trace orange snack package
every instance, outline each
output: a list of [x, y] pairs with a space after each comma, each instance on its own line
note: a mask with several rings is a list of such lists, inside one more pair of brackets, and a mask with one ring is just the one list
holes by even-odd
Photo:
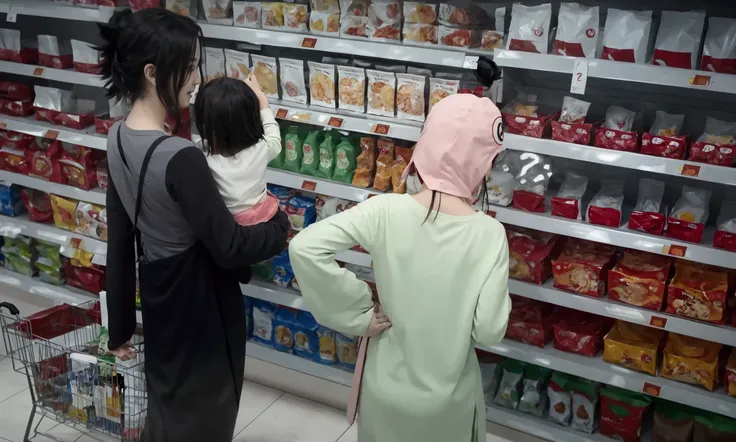
[[672, 263], [672, 259], [659, 255], [631, 250], [625, 250], [622, 257], [608, 273], [608, 298], [614, 300], [656, 311], [660, 310], [663, 304], [666, 286]]
[[718, 357], [722, 344], [707, 341], [670, 332], [667, 339], [661, 371], [661, 375], [666, 378], [702, 386], [712, 391], [718, 383]]
[[392, 165], [394, 161], [394, 142], [389, 139], [384, 139], [382, 138], [377, 140], [378, 156], [376, 162], [376, 173], [373, 186], [376, 190], [387, 191], [390, 189], [392, 182]]
[[55, 195], [50, 195], [50, 198], [54, 222], [57, 227], [64, 230], [75, 231], [77, 227], [76, 217], [77, 201], [65, 198]]
[[393, 192], [400, 194], [406, 193], [406, 182], [402, 182], [401, 178], [404, 172], [407, 167], [413, 153], [413, 148], [398, 147], [398, 145], [395, 150], [396, 157], [392, 166], [391, 173], [392, 171], [391, 181], [392, 179]]
[[554, 287], [596, 297], [602, 297], [605, 290], [605, 285], [608, 269], [615, 253], [616, 247], [589, 241], [570, 238], [559, 257], [551, 262], [554, 279]]
[[677, 261], [675, 265], [676, 271], [667, 291], [667, 312], [704, 321], [722, 324], [726, 322], [726, 305], [729, 286], [729, 276], [727, 270], [685, 261]]
[[657, 363], [657, 352], [661, 341], [665, 333], [661, 330], [619, 320], [604, 338], [604, 348], [603, 359], [608, 362], [624, 366], [639, 371], [656, 375]]
[[730, 356], [729, 357], [726, 368], [726, 389], [729, 396], [736, 397], [736, 348], [731, 348]]
[[357, 164], [352, 183], [355, 187], [368, 188], [372, 183], [376, 160], [376, 139], [369, 137], [360, 137], [360, 146], [361, 152], [357, 158]]

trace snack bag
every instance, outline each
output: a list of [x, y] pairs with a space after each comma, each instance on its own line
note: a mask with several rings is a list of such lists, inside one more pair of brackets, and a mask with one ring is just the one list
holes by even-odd
[[68, 285], [93, 294], [98, 295], [101, 291], [105, 290], [106, 276], [105, 267], [85, 262], [81, 262], [76, 259], [72, 259], [64, 261], [64, 275]]
[[248, 78], [250, 71], [249, 54], [244, 52], [229, 49], [225, 49], [224, 52], [226, 68], [226, 73], [229, 78], [244, 80]]
[[656, 111], [656, 116], [654, 121], [650, 130], [642, 135], [642, 146], [641, 153], [643, 154], [668, 158], [683, 159], [685, 155], [687, 144], [687, 137], [680, 134], [681, 129], [684, 122], [685, 115], [674, 115], [668, 114], [662, 111]]
[[524, 377], [521, 395], [519, 401], [518, 409], [523, 412], [542, 417], [548, 406], [547, 384], [553, 372], [548, 368], [541, 367], [531, 364], [527, 364], [524, 368]]
[[705, 12], [690, 12], [662, 11], [662, 15], [653, 56], [653, 64], [663, 66], [687, 69], [696, 69], [698, 56], [705, 22]]
[[538, 138], [544, 137], [549, 127], [549, 121], [555, 116], [549, 113], [540, 111], [540, 106], [536, 103], [537, 99], [536, 95], [532, 95], [523, 93], [519, 93], [515, 99], [501, 109], [502, 114], [504, 121], [507, 125], [506, 132], [511, 134], [528, 136]]
[[571, 425], [572, 429], [590, 434], [594, 433], [598, 428], [598, 418], [597, 414], [600, 385], [596, 382], [582, 378], [577, 378], [572, 384], [572, 390], [573, 394], [572, 403], [572, 418]]
[[106, 208], [85, 202], [78, 202], [76, 210], [76, 227], [75, 231], [80, 234], [104, 241], [107, 241], [108, 233]]
[[436, 45], [438, 42], [438, 26], [425, 24], [407, 24], [404, 25], [403, 34], [403, 39], [405, 44], [420, 45]]
[[736, 31], [736, 19], [717, 17], [709, 17], [708, 22], [708, 30], [703, 49], [703, 53], [700, 68], [701, 70], [728, 74], [736, 74], [736, 41], [732, 37]]
[[516, 177], [519, 184], [518, 188], [513, 192], [513, 208], [533, 212], [542, 213], [546, 211], [545, 197], [552, 174], [550, 167], [549, 161], [545, 156], [529, 153], [522, 153], [519, 157], [521, 162], [526, 165], [519, 170], [522, 175]]
[[492, 167], [489, 179], [486, 181], [487, 201], [490, 204], [494, 204], [503, 206], [507, 206], [512, 203], [513, 195], [514, 191], [518, 188], [519, 183], [516, 178], [520, 171], [519, 161], [519, 157], [518, 153], [506, 150], [500, 152]]
[[340, 22], [340, 37], [353, 38], [357, 37], [365, 38], [370, 36], [368, 10], [370, 6], [370, 0], [340, 0], [340, 9], [341, 13]]
[[336, 160], [334, 173], [332, 178], [333, 180], [351, 184], [356, 169], [357, 159], [357, 150], [352, 139], [348, 137], [342, 136], [340, 144], [337, 145], [335, 153]]
[[666, 345], [663, 352], [663, 360], [661, 370], [661, 375], [666, 378], [702, 386], [712, 391], [718, 383], [718, 356], [723, 344], [710, 342], [696, 338], [669, 332]]
[[223, 49], [217, 48], [205, 47], [205, 75], [204, 82], [208, 82], [215, 79], [225, 77], [227, 74], [225, 63], [225, 55]]
[[404, 2], [403, 6], [404, 24], [423, 24], [432, 25], [437, 23], [437, 5], [432, 3], [412, 2]]
[[383, 41], [401, 40], [402, 5], [399, 1], [385, 0], [371, 0], [368, 10], [368, 27], [367, 32], [371, 39]]
[[272, 260], [274, 278], [273, 281], [279, 286], [283, 288], [289, 288], [294, 279], [294, 274], [288, 254], [288, 250], [284, 250], [280, 255], [275, 256]]
[[307, 4], [291, 3], [283, 3], [282, 9], [283, 11], [285, 27], [290, 30], [300, 32], [306, 32], [308, 29], [308, 24], [309, 13]]
[[722, 121], [707, 116], [706, 122], [705, 133], [691, 144], [689, 160], [723, 166], [729, 167], [733, 166], [736, 161], [736, 123]]
[[315, 200], [316, 210], [316, 220], [319, 221], [354, 207], [357, 203], [350, 201], [328, 196], [318, 195]]
[[373, 174], [375, 169], [376, 157], [376, 139], [369, 137], [360, 137], [360, 146], [361, 152], [357, 158], [357, 165], [352, 183], [353, 186], [364, 188], [371, 186], [373, 179]]
[[286, 209], [292, 230], [296, 232], [300, 231], [307, 227], [316, 221], [315, 200], [313, 197], [301, 196], [296, 196], [291, 198]]
[[587, 219], [589, 223], [611, 227], [620, 227], [622, 219], [622, 209], [624, 198], [624, 182], [616, 180], [601, 180], [601, 188], [591, 201], [588, 207], [587, 214]]
[[726, 311], [727, 295], [729, 287], [729, 278], [727, 272], [720, 268], [682, 261], [676, 261], [675, 266], [676, 272], [667, 289], [667, 305], [666, 312], [699, 320], [722, 324], [726, 322]]
[[394, 144], [393, 140], [380, 138], [377, 140], [378, 156], [376, 162], [376, 172], [373, 187], [377, 190], [387, 192], [391, 186], [391, 168], [394, 161]]
[[694, 410], [681, 405], [664, 401], [656, 403], [654, 417], [654, 423], [651, 436], [651, 442], [692, 442], [694, 426]]
[[4, 28], [0, 30], [0, 60], [29, 64], [33, 64], [37, 62], [39, 57], [39, 53], [36, 39], [30, 40], [21, 38], [21, 31], [14, 29], [6, 29]]
[[70, 69], [73, 65], [73, 58], [71, 44], [67, 41], [59, 41], [58, 37], [51, 35], [38, 35], [38, 62], [41, 66], [45, 66], [58, 69]]
[[453, 47], [468, 48], [477, 45], [477, 33], [472, 32], [470, 29], [457, 28], [441, 25], [438, 28], [438, 39], [441, 45]]
[[226, 25], [232, 25], [233, 22], [232, 17], [233, 13], [232, 0], [202, 0], [202, 7], [206, 20], [211, 23]]
[[[482, 386], [484, 394], [484, 397], [486, 404], [492, 403], [500, 382], [501, 370], [500, 362], [485, 362], [480, 355], [478, 356], [480, 364]], [[481, 351], [476, 349], [476, 354]]]
[[558, 350], [579, 354], [592, 357], [597, 355], [602, 346], [603, 336], [609, 331], [612, 320], [592, 314], [580, 311], [563, 308], [558, 308], [555, 313], [556, 320], [553, 326], [554, 334], [554, 348]]
[[624, 442], [640, 442], [643, 419], [652, 401], [648, 396], [611, 386], [605, 386], [601, 391], [601, 408], [600, 433], [611, 438]]
[[512, 16], [506, 48], [512, 50], [546, 54], [548, 50], [550, 23], [552, 15], [552, 10], [550, 2], [539, 6], [525, 6], [516, 2], [512, 7]]
[[294, 338], [295, 330], [297, 327], [297, 315], [298, 311], [289, 308], [278, 306], [274, 316], [274, 348], [280, 351], [291, 353], [294, 347]]
[[4, 237], [4, 244], [0, 250], [5, 259], [5, 268], [10, 271], [30, 277], [36, 275], [37, 270], [33, 263], [36, 258], [36, 252], [31, 246], [31, 238], [20, 235], [16, 238]]
[[325, 132], [321, 130], [312, 130], [306, 137], [302, 145], [302, 150], [303, 154], [299, 171], [299, 173], [317, 177], [320, 161], [319, 154], [320, 153], [319, 148], [323, 141]]
[[[43, 223], [53, 223], [53, 213], [49, 194], [35, 189], [25, 188], [21, 192], [21, 197], [23, 205], [28, 213], [28, 217], [29, 221]], [[18, 210], [13, 209], [11, 213], [18, 213]], [[5, 210], [1, 210], [3, 214], [8, 214]], [[2, 205], [5, 206], [4, 200]]]
[[730, 354], [727, 362], [726, 371], [726, 390], [729, 396], [736, 397], [736, 348], [731, 348]]
[[384, 72], [372, 70], [366, 70], [366, 74], [368, 79], [367, 102], [368, 102], [367, 113], [382, 116], [394, 117], [396, 78], [394, 73]]
[[336, 107], [335, 84], [335, 69], [334, 65], [320, 63], [309, 61], [308, 64], [309, 68], [311, 103], [313, 105], [335, 109]]
[[339, 35], [340, 27], [340, 8], [338, 0], [310, 0], [311, 8], [311, 12], [309, 26], [311, 32], [315, 34], [328, 35]]
[[588, 112], [591, 103], [576, 99], [572, 97], [566, 96], [563, 100], [562, 110], [558, 121], [573, 124], [584, 122]]
[[508, 326], [506, 331], [505, 338], [510, 339], [541, 348], [544, 348], [553, 338], [551, 315], [553, 311], [552, 305], [530, 299], [512, 295], [512, 309], [509, 317]]
[[608, 298], [614, 300], [656, 311], [661, 309], [664, 298], [666, 286], [672, 264], [671, 258], [639, 251], [625, 250], [621, 258], [608, 273]]
[[62, 184], [66, 181], [61, 171], [61, 165], [59, 161], [62, 151], [61, 142], [57, 140], [50, 140], [42, 138], [37, 138], [36, 142], [31, 149], [26, 150], [26, 154], [28, 163], [28, 175], [51, 182]]
[[637, 202], [632, 213], [629, 218], [628, 224], [628, 228], [632, 230], [637, 230], [660, 236], [664, 230], [665, 222], [664, 206], [662, 204], [665, 188], [665, 182], [644, 178], [639, 181], [639, 192]]
[[284, 3], [278, 2], [261, 2], [261, 9], [262, 27], [266, 29], [279, 29], [284, 27]]
[[481, 32], [481, 39], [480, 48], [481, 50], [492, 51], [497, 48], [500, 49], [504, 48], [504, 44], [506, 17], [506, 7], [497, 7], [493, 14], [493, 26], [484, 26], [484, 28]]
[[257, 55], [251, 55], [252, 67], [252, 72], [256, 77], [263, 91], [269, 99], [270, 98], [279, 99], [277, 75], [277, 65], [276, 58]]
[[406, 183], [401, 180], [404, 170], [407, 168], [413, 152], [412, 148], [400, 147], [396, 146], [395, 153], [396, 153], [394, 162], [391, 168], [391, 177], [393, 192], [398, 194], [402, 194], [406, 192]]
[[341, 367], [350, 371], [354, 370], [358, 355], [358, 338], [346, 336], [340, 333], [336, 333], [337, 357], [338, 363]]
[[54, 222], [57, 227], [64, 230], [75, 231], [77, 226], [76, 221], [76, 210], [77, 202], [73, 200], [64, 198], [56, 195], [52, 195], [50, 196]]
[[299, 311], [297, 314], [293, 330], [294, 332], [294, 353], [300, 357], [318, 362], [320, 358], [319, 339], [317, 332], [320, 326], [309, 312]]
[[237, 27], [261, 28], [261, 2], [251, 1], [233, 1], [233, 25]]
[[595, 297], [603, 297], [608, 269], [616, 249], [612, 246], [593, 242], [569, 238], [559, 257], [552, 261], [552, 270], [554, 278], [554, 286], [561, 289], [568, 290]]
[[604, 339], [604, 346], [603, 359], [607, 362], [616, 364], [655, 376], [657, 368], [657, 352], [661, 341], [664, 337], [664, 331], [657, 329], [618, 320]]
[[705, 412], [699, 409], [700, 413], [694, 413], [695, 422], [693, 434], [693, 442], [731, 442], [736, 436], [736, 420], [725, 417], [717, 414]]
[[552, 134], [552, 139], [562, 141], [585, 145], [589, 145], [593, 131], [593, 125], [585, 122], [590, 103], [567, 96], [563, 100], [562, 109], [559, 120], [551, 120]]
[[502, 375], [498, 390], [494, 399], [494, 403], [507, 408], [515, 409], [518, 407], [521, 394], [522, 381], [526, 364], [523, 362], [511, 359], [506, 359], [501, 363], [502, 369]]
[[290, 188], [271, 184], [267, 184], [267, 191], [274, 195], [278, 199], [280, 211], [281, 210], [285, 212], [289, 202], [292, 197], [296, 195], [296, 191]]
[[352, 111], [364, 113], [366, 110], [365, 106], [366, 88], [366, 76], [364, 68], [341, 66], [337, 67], [339, 82], [339, 108]]
[[604, 123], [600, 129], [596, 131], [595, 140], [595, 144], [597, 147], [630, 152], [636, 152], [639, 147], [638, 133], [633, 130], [636, 113], [618, 106], [610, 106], [607, 111]]
[[736, 252], [736, 201], [723, 201], [721, 211], [716, 223], [716, 231], [714, 236], [713, 247]]
[[252, 301], [253, 319], [253, 341], [267, 346], [272, 348], [274, 341], [273, 331], [274, 325], [274, 319], [276, 310], [276, 306], [269, 302], [255, 299]]
[[711, 193], [709, 190], [700, 189], [688, 186], [683, 186], [682, 192], [682, 196], [678, 199], [668, 217], [665, 237], [698, 243], [702, 242], [705, 224], [709, 216], [709, 212]]
[[66, 180], [67, 184], [86, 190], [89, 190], [97, 185], [97, 176], [96, 171], [93, 166], [93, 150], [87, 147], [75, 145], [67, 143], [61, 143], [63, 149], [59, 161], [61, 168], [61, 172]]
[[438, 78], [429, 78], [429, 85], [430, 89], [429, 98], [429, 111], [431, 111], [432, 107], [444, 98], [458, 93], [459, 81], [455, 80], [450, 80]]
[[[303, 167], [303, 137], [301, 129], [295, 125], [288, 128], [284, 138], [284, 154], [283, 169], [300, 174], [301, 167]], [[309, 145], [314, 148], [314, 145]]]
[[307, 90], [304, 78], [304, 62], [300, 60], [281, 58], [279, 59], [280, 71], [280, 77], [283, 101], [292, 102], [303, 104], [307, 104]]
[[552, 274], [551, 263], [552, 254], [559, 239], [558, 235], [508, 226], [506, 230], [509, 248], [509, 277], [538, 284], [544, 283]]
[[645, 63], [650, 36], [652, 21], [652, 11], [630, 11], [608, 8], [603, 39], [603, 49], [600, 59], [636, 63]]
[[572, 385], [576, 378], [574, 376], [560, 372], [555, 372], [552, 376], [547, 389], [549, 400], [549, 409], [548, 420], [564, 426], [569, 427], [571, 423], [572, 413]]
[[6, 184], [0, 181], [0, 211], [3, 215], [15, 217], [23, 213], [23, 208], [24, 210], [21, 194], [21, 189], [18, 185]]
[[556, 196], [551, 199], [551, 214], [554, 216], [559, 216], [570, 219], [578, 220], [582, 220], [582, 213], [581, 208], [582, 202], [582, 198], [586, 191], [588, 182], [588, 178], [569, 171], [565, 173], [565, 178]]
[[553, 44], [553, 53], [557, 55], [590, 58], [595, 58], [598, 39], [599, 23], [599, 7], [586, 7], [576, 3], [561, 3], [558, 18], [558, 23], [556, 37]]
[[323, 326], [318, 326], [317, 332], [319, 347], [319, 358], [317, 362], [327, 365], [332, 365], [337, 363], [337, 354], [336, 333], [335, 331]]
[[332, 179], [336, 163], [335, 154], [336, 147], [340, 134], [336, 131], [327, 131], [323, 141], [319, 147], [319, 159], [318, 168], [315, 176], [326, 179]]
[[417, 121], [424, 121], [425, 117], [425, 103], [424, 96], [426, 79], [424, 76], [408, 74], [396, 74], [397, 82], [396, 100], [397, 112], [397, 117]]

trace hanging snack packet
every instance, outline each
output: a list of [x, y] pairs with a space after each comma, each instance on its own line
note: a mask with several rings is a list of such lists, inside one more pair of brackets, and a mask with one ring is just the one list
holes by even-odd
[[372, 0], [368, 9], [368, 34], [371, 39], [380, 41], [383, 40], [389, 41], [400, 40], [401, 36], [402, 10], [402, 6], [399, 1], [385, 0]]
[[228, 25], [232, 25], [233, 21], [232, 19], [233, 15], [232, 0], [202, 0], [202, 9], [204, 10], [204, 14], [207, 21], [214, 24]]
[[309, 68], [310, 84], [311, 104], [313, 105], [335, 109], [336, 107], [335, 82], [335, 65], [319, 63], [310, 61], [308, 63]]
[[425, 102], [424, 95], [426, 78], [423, 76], [408, 74], [396, 74], [397, 80], [397, 90], [396, 94], [397, 116], [405, 119], [419, 121], [424, 121], [425, 117]]
[[703, 54], [700, 67], [701, 70], [728, 74], [736, 74], [736, 41], [733, 37], [736, 33], [736, 19], [730, 18], [714, 17], [710, 17], [708, 21], [708, 30], [703, 49]]
[[582, 378], [577, 378], [572, 385], [573, 392], [572, 405], [573, 412], [572, 417], [571, 427], [575, 430], [591, 434], [597, 430], [599, 423], [597, 413], [600, 386], [597, 382]]
[[223, 49], [206, 47], [205, 50], [205, 76], [204, 83], [218, 78], [226, 77], [225, 57]]
[[587, 214], [587, 219], [589, 223], [611, 227], [620, 227], [622, 220], [622, 209], [624, 198], [624, 182], [617, 180], [601, 180], [601, 188], [598, 193], [594, 196], [588, 207]]
[[561, 3], [558, 18], [558, 24], [556, 36], [553, 45], [553, 53], [557, 55], [566, 56], [591, 58], [595, 58], [598, 39], [599, 25], [599, 6], [588, 7], [575, 3]]
[[293, 3], [283, 3], [283, 8], [282, 6], [285, 27], [291, 31], [302, 32], [307, 32], [308, 28], [307, 22], [308, 24], [309, 13], [307, 4]]
[[45, 66], [58, 69], [70, 69], [73, 65], [73, 56], [71, 46], [69, 42], [63, 40], [60, 42], [58, 37], [51, 35], [38, 35], [38, 62], [41, 66]]
[[338, 0], [310, 0], [311, 7], [310, 22], [309, 28], [312, 33], [320, 35], [338, 35], [340, 30], [340, 8]]
[[550, 3], [543, 4], [538, 6], [525, 6], [516, 2], [512, 7], [512, 16], [506, 48], [512, 50], [546, 54], [548, 51], [550, 23], [552, 15], [552, 9]]
[[284, 156], [283, 169], [293, 172], [299, 173], [302, 165], [303, 151], [303, 147], [302, 134], [300, 128], [292, 125], [287, 131], [284, 137]]
[[628, 442], [640, 442], [644, 418], [652, 401], [650, 397], [643, 394], [611, 386], [605, 386], [601, 391], [601, 406], [600, 433], [612, 439]]
[[337, 66], [339, 82], [339, 108], [342, 109], [364, 113], [366, 110], [365, 106], [366, 88], [366, 75], [364, 69], [359, 67]]
[[336, 159], [335, 170], [333, 176], [333, 180], [343, 182], [348, 184], [352, 184], [353, 178], [356, 169], [357, 159], [357, 150], [351, 138], [343, 136], [336, 149]]
[[437, 23], [437, 5], [432, 3], [410, 2], [403, 2], [403, 13], [405, 20], [404, 19], [405, 24], [425, 24], [432, 25]]
[[687, 143], [687, 137], [679, 135], [686, 116], [681, 114], [677, 115], [670, 114], [658, 110], [650, 130], [642, 135], [642, 146], [641, 153], [644, 154], [668, 158], [683, 159], [686, 151]]
[[552, 376], [547, 389], [549, 400], [549, 409], [548, 420], [564, 426], [569, 427], [571, 423], [572, 413], [572, 382], [576, 379], [574, 376], [559, 372], [555, 372]]
[[76, 72], [95, 74], [99, 74], [99, 52], [86, 42], [78, 40], [71, 40], [71, 44], [73, 57], [73, 65]]
[[302, 145], [302, 151], [303, 153], [299, 173], [312, 176], [316, 176], [319, 168], [319, 147], [323, 141], [325, 132], [321, 130], [312, 130], [306, 137]]
[[368, 26], [369, 22], [368, 11], [370, 4], [370, 0], [340, 0], [340, 9], [341, 13], [340, 22], [340, 36], [349, 38], [354, 37], [370, 37]]
[[662, 204], [665, 188], [665, 182], [644, 178], [639, 181], [639, 190], [637, 202], [632, 213], [629, 218], [628, 224], [628, 228], [632, 230], [636, 230], [660, 236], [664, 230], [665, 222], [665, 216]]
[[588, 178], [573, 172], [569, 171], [565, 173], [565, 178], [556, 196], [551, 199], [551, 214], [554, 216], [559, 216], [570, 219], [578, 220], [582, 220], [582, 198], [587, 188]]
[[283, 101], [292, 102], [303, 104], [307, 104], [307, 90], [304, 78], [304, 61], [300, 60], [284, 58], [279, 59], [281, 85]]
[[723, 201], [722, 204], [721, 211], [716, 223], [716, 230], [713, 243], [713, 247], [736, 252], [736, 201]]
[[328, 131], [325, 135], [324, 139], [319, 148], [319, 166], [315, 176], [326, 179], [332, 179], [334, 172], [336, 160], [335, 155], [336, 146], [340, 135], [338, 131]]
[[270, 98], [279, 99], [277, 75], [277, 63], [275, 58], [257, 55], [251, 55], [252, 65], [252, 72], [256, 77], [263, 91], [269, 99]]
[[652, 24], [652, 11], [630, 11], [608, 8], [603, 39], [603, 49], [600, 59], [636, 63], [645, 63], [650, 36], [650, 31]]
[[450, 80], [438, 78], [429, 78], [429, 85], [430, 89], [429, 98], [429, 111], [431, 111], [432, 107], [444, 98], [458, 93], [459, 85], [459, 81], [455, 80]]
[[521, 385], [526, 364], [523, 362], [511, 359], [506, 359], [501, 363], [502, 369], [502, 375], [498, 390], [493, 402], [507, 408], [515, 409], [518, 407], [521, 394]]
[[678, 199], [668, 217], [665, 237], [672, 238], [698, 243], [702, 241], [704, 230], [709, 214], [711, 191], [697, 188], [685, 185], [682, 190], [682, 196]]
[[395, 160], [392, 166], [392, 177], [391, 177], [393, 192], [398, 194], [402, 194], [406, 192], [406, 183], [401, 180], [405, 169], [407, 168], [413, 152], [412, 148], [400, 147], [397, 146], [395, 150], [396, 156]]
[[284, 3], [278, 2], [261, 2], [261, 9], [262, 27], [265, 29], [280, 29], [284, 27], [284, 10], [283, 12]]
[[723, 166], [730, 167], [734, 165], [736, 161], [736, 123], [722, 121], [711, 117], [707, 117], [705, 131], [696, 141], [691, 144], [689, 159], [694, 161]]
[[241, 80], [246, 80], [250, 72], [249, 54], [244, 52], [229, 49], [225, 49], [224, 51], [226, 67], [226, 73], [228, 77]]
[[369, 137], [360, 137], [360, 146], [361, 152], [357, 158], [357, 165], [352, 184], [354, 186], [364, 188], [371, 186], [373, 179], [373, 174], [375, 169], [376, 157], [376, 139]]
[[376, 162], [376, 172], [373, 187], [377, 190], [386, 192], [390, 189], [392, 176], [391, 168], [394, 161], [394, 144], [393, 140], [380, 138], [377, 140], [378, 156]]
[[261, 28], [261, 2], [251, 1], [233, 1], [233, 25], [237, 27]]
[[394, 73], [377, 71], [368, 69], [366, 73], [368, 79], [367, 100], [368, 104], [367, 109], [367, 114], [395, 117], [395, 98], [396, 78]]
[[524, 369], [524, 377], [522, 391], [519, 401], [518, 409], [523, 412], [542, 417], [548, 406], [547, 384], [552, 374], [550, 369], [537, 366], [532, 364], [527, 364]]
[[656, 65], [687, 69], [695, 69], [697, 65], [697, 59], [700, 47], [705, 21], [705, 12], [662, 11], [662, 15], [655, 46], [652, 63]]

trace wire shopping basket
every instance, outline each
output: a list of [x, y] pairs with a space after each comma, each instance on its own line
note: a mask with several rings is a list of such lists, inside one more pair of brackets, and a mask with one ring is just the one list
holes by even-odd
[[11, 303], [0, 303], [0, 330], [3, 342], [11, 358], [14, 370], [26, 375], [32, 400], [32, 407], [23, 441], [28, 442], [39, 433], [38, 428], [45, 417], [84, 431], [89, 436], [103, 441], [95, 435], [106, 435], [125, 442], [140, 442], [146, 415], [147, 397], [143, 367], [143, 338], [137, 335], [132, 339], [138, 353], [134, 360], [122, 362], [99, 351], [107, 346], [107, 333], [100, 325], [101, 316], [98, 302], [91, 302], [80, 306], [60, 305], [21, 319], [19, 310]]

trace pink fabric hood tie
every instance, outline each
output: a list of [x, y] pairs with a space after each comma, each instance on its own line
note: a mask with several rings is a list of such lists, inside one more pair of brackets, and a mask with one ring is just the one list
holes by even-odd
[[501, 113], [495, 104], [488, 98], [480, 98], [471, 94], [456, 94], [444, 98], [433, 107], [427, 119], [408, 166], [401, 179], [405, 181], [413, 166], [419, 174], [423, 182], [429, 189], [463, 198], [471, 202], [479, 186], [490, 171], [493, 161], [503, 147], [503, 127]]

